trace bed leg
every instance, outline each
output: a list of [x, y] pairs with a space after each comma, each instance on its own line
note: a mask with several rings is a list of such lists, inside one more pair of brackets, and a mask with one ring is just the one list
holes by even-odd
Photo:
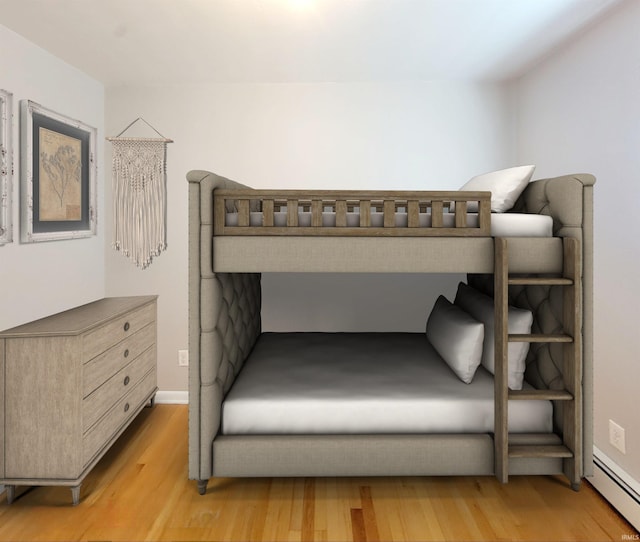
[[577, 492], [580, 490], [581, 486], [581, 481], [576, 481], [578, 482], [572, 482], [571, 484], [571, 488], [572, 490]]
[[207, 488], [208, 480], [204, 479], [206, 480], [199, 480], [197, 481], [198, 493], [201, 495], [205, 495], [206, 493]]

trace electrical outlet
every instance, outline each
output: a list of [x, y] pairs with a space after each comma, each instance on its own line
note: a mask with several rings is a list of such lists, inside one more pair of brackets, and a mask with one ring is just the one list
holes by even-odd
[[185, 367], [189, 365], [189, 354], [188, 350], [179, 350], [178, 353], [178, 365], [181, 366]]
[[610, 444], [616, 448], [624, 454], [626, 454], [625, 433], [625, 429], [619, 425], [614, 422], [613, 420], [609, 420], [609, 436]]

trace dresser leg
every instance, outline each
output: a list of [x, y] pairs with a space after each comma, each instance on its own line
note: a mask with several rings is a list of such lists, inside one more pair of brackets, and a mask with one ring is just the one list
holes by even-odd
[[6, 488], [6, 494], [7, 504], [11, 505], [15, 498], [15, 494], [16, 486], [14, 485], [7, 485]]
[[79, 503], [80, 499], [80, 495], [81, 485], [71, 487], [72, 498], [73, 506], [77, 506]]

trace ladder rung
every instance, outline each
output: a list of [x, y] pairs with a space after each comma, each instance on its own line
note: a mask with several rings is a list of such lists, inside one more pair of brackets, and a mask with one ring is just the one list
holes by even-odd
[[573, 280], [568, 278], [558, 277], [550, 277], [546, 278], [542, 277], [513, 277], [508, 279], [508, 285], [551, 285], [568, 286], [573, 285]]
[[541, 343], [572, 343], [574, 339], [570, 336], [565, 334], [508, 334], [508, 342], [518, 342]]
[[508, 397], [509, 399], [522, 400], [559, 400], [568, 401], [573, 400], [573, 395], [569, 392], [565, 390], [540, 390], [537, 389], [533, 390], [509, 390]]
[[559, 457], [557, 458], [573, 457], [573, 454], [570, 449], [563, 445], [513, 445], [509, 447], [509, 457]]

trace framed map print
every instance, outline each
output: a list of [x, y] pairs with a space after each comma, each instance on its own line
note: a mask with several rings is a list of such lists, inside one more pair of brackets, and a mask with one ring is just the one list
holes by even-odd
[[12, 120], [13, 116], [12, 101], [12, 94], [5, 90], [0, 89], [0, 245], [12, 242], [13, 238], [12, 219], [12, 187], [13, 169], [12, 138]]
[[22, 124], [22, 204], [21, 217], [22, 227], [21, 242], [34, 242], [88, 237], [96, 234], [96, 129], [81, 122], [53, 112], [31, 101], [24, 100], [22, 104], [21, 118]]

